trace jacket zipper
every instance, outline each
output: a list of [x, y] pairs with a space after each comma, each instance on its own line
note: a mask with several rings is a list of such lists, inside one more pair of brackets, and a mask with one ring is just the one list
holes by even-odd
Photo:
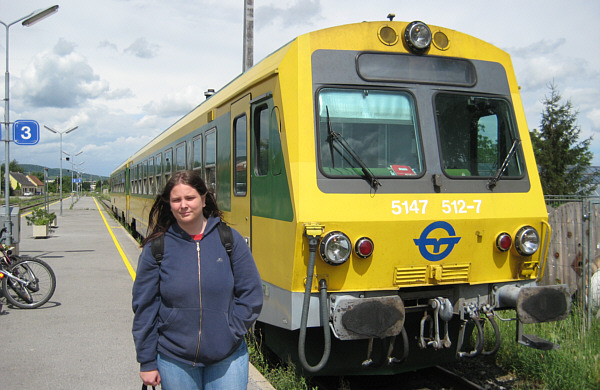
[[199, 322], [198, 341], [195, 358], [194, 365], [195, 367], [198, 360], [199, 351], [201, 338], [202, 314], [202, 305], [201, 282], [201, 278], [200, 255], [200, 250], [199, 241], [196, 241], [197, 251], [198, 274], [199, 300], [199, 309], [200, 307], [199, 316]]

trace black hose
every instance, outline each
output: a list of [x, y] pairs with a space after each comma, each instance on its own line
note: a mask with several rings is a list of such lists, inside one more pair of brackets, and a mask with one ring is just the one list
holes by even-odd
[[307, 323], [310, 304], [311, 291], [314, 272], [315, 257], [318, 241], [316, 237], [311, 236], [309, 239], [309, 261], [307, 269], [307, 275], [303, 302], [298, 349], [299, 358], [304, 369], [310, 372], [319, 372], [325, 365], [329, 358], [331, 350], [331, 337], [328, 325], [327, 296], [327, 282], [323, 279], [319, 280], [320, 299], [321, 325], [324, 331], [324, 349], [322, 357], [317, 365], [312, 366], [307, 362], [305, 350], [306, 334]]
[[494, 318], [493, 313], [490, 313], [486, 315], [486, 316], [489, 321], [494, 331], [496, 342], [494, 347], [491, 351], [487, 351], [483, 350], [481, 354], [487, 356], [495, 354], [499, 350], [501, 343], [501, 336], [499, 328], [497, 323]]
[[480, 321], [478, 317], [473, 317], [468, 321], [472, 321], [475, 325], [477, 329], [476, 343], [474, 351], [468, 352], [459, 352], [459, 357], [475, 357], [479, 355], [482, 351], [484, 346], [484, 339], [483, 328]]

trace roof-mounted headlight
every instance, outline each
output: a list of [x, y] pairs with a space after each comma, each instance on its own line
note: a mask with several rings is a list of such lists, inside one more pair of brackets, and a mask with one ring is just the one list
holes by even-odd
[[537, 231], [531, 226], [523, 226], [517, 233], [515, 237], [515, 248], [520, 255], [525, 256], [531, 256], [538, 250], [540, 242], [539, 235]]
[[421, 54], [428, 50], [431, 44], [432, 39], [432, 35], [431, 31], [428, 26], [424, 23], [419, 21], [414, 21], [407, 25], [404, 35], [405, 42], [411, 51], [416, 54]]
[[352, 245], [350, 239], [343, 233], [336, 230], [325, 235], [321, 241], [320, 246], [320, 253], [323, 260], [327, 263], [333, 265], [340, 265], [347, 261], [352, 251]]

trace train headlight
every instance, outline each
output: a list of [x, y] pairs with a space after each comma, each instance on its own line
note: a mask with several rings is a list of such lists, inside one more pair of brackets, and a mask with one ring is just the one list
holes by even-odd
[[428, 26], [424, 23], [419, 21], [414, 21], [407, 25], [404, 35], [405, 42], [411, 51], [416, 54], [421, 54], [425, 52], [430, 47], [432, 40], [432, 35], [431, 31]]
[[333, 265], [340, 265], [347, 261], [351, 253], [352, 247], [351, 240], [343, 233], [336, 230], [325, 235], [321, 241], [320, 246], [320, 253], [323, 260], [327, 263]]
[[518, 253], [523, 256], [531, 256], [538, 250], [540, 242], [539, 235], [537, 231], [533, 227], [529, 226], [523, 226], [517, 233], [515, 237], [515, 247]]
[[374, 244], [372, 240], [370, 238], [366, 237], [361, 237], [356, 241], [354, 249], [355, 249], [355, 252], [359, 257], [364, 258], [368, 258], [373, 253], [374, 249]]
[[511, 236], [507, 233], [502, 233], [497, 236], [496, 241], [496, 248], [502, 252], [505, 252], [509, 250], [512, 244], [512, 240]]

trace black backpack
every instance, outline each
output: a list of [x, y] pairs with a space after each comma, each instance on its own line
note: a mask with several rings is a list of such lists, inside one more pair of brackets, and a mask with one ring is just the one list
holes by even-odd
[[[224, 221], [220, 221], [217, 226], [217, 227], [221, 241], [230, 259], [233, 249], [233, 236], [231, 228]], [[160, 235], [151, 241], [151, 250], [153, 255], [157, 263], [160, 267], [163, 257], [164, 251], [164, 234]]]

